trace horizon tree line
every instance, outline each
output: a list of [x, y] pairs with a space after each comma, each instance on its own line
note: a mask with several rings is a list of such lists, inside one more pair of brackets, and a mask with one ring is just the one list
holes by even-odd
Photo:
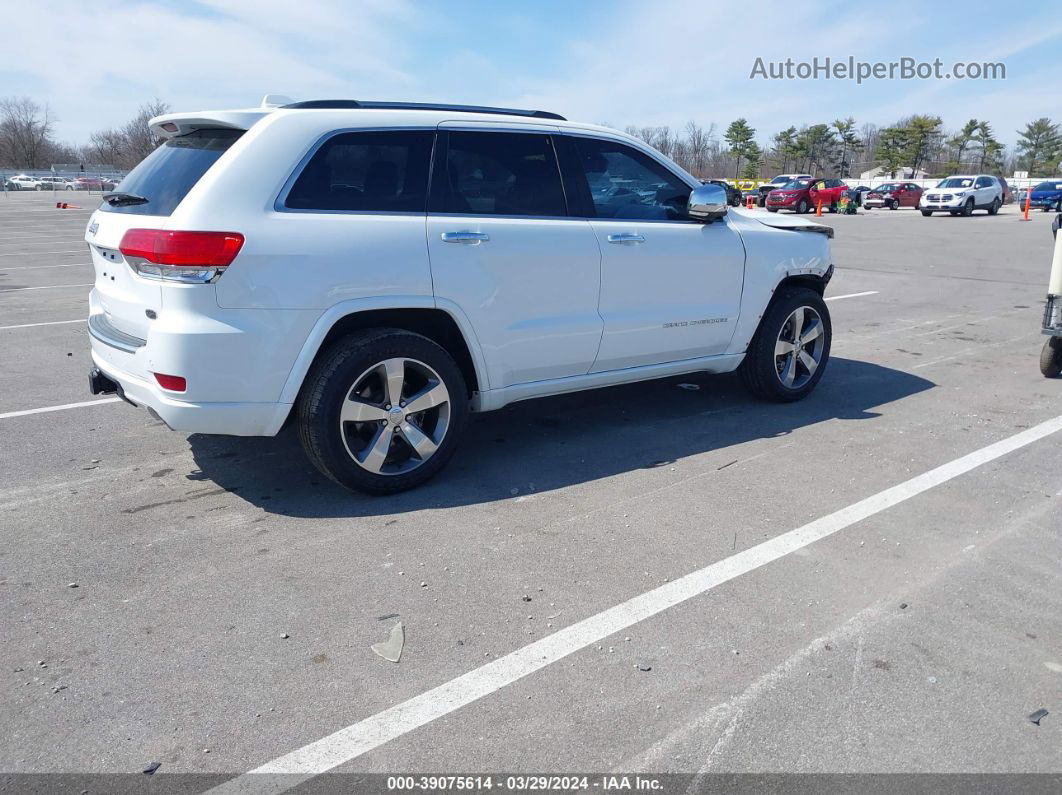
[[[791, 125], [777, 132], [764, 145], [756, 140], [757, 131], [742, 117], [731, 122], [721, 134], [715, 122], [705, 127], [692, 120], [683, 127], [627, 125], [624, 131], [650, 145], [697, 177], [757, 178], [795, 171], [819, 176], [851, 178], [880, 167], [883, 177], [908, 178], [921, 171], [935, 177], [962, 171], [1006, 173], [1021, 169], [1036, 177], [1057, 177], [1062, 169], [1062, 126], [1045, 116], [1026, 123], [1011, 154], [997, 138], [989, 122], [972, 118], [956, 131], [946, 130], [940, 117], [915, 113], [883, 128], [868, 122], [857, 128], [856, 120], [849, 116], [826, 123]], [[54, 137], [56, 118], [47, 104], [42, 105], [27, 97], [0, 97], [0, 169], [45, 169], [54, 163], [99, 163], [128, 171], [162, 142], [148, 129], [148, 120], [169, 110], [169, 104], [157, 98], [141, 105], [133, 118], [119, 127], [96, 130], [83, 145], [61, 144]]]

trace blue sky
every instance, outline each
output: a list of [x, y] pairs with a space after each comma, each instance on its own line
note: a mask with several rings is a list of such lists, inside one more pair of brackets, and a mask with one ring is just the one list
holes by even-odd
[[[505, 2], [382, 0], [106, 0], [0, 0], [7, 42], [29, 39], [49, 46], [16, 47], [0, 62], [0, 96], [27, 95], [51, 106], [60, 140], [84, 142], [92, 130], [124, 123], [143, 101], [158, 97], [180, 110], [256, 105], [265, 93], [284, 93], [297, 99], [342, 97], [497, 104], [550, 109], [575, 119], [616, 125], [683, 125], [689, 120], [722, 128], [741, 115], [751, 122], [761, 143], [788, 124], [827, 122], [844, 115], [883, 126], [911, 113], [936, 113], [953, 129], [972, 117], [990, 120], [1002, 141], [1013, 145], [1017, 129], [1040, 115], [1062, 120], [1062, 85], [1056, 76], [1062, 47], [1062, 13], [1047, 3], [798, 3], [647, 0]], [[1006, 81], [768, 81], [748, 79], [754, 61], [849, 57], [870, 61], [911, 57], [928, 60], [1005, 62]]]

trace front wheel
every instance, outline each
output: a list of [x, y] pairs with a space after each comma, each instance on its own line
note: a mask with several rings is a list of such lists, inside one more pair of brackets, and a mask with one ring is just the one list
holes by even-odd
[[39, 192], [43, 191], [43, 186], [41, 185], [37, 185], [35, 189], [35, 190]]
[[806, 397], [815, 387], [822, 376], [828, 361], [832, 336], [832, 324], [826, 304], [818, 293], [808, 288], [792, 288], [779, 292], [769, 306], [749, 346], [739, 371], [742, 381], [752, 394], [763, 399], [779, 402], [792, 402]]
[[1041, 352], [1040, 359], [1040, 370], [1043, 376], [1049, 378], [1055, 378], [1062, 374], [1062, 338], [1058, 337], [1052, 337], [1046, 340]]
[[796, 210], [797, 214], [804, 214], [808, 212], [808, 205], [807, 201], [802, 199], [799, 204]]
[[447, 351], [427, 337], [399, 329], [377, 329], [345, 337], [328, 350], [308, 375], [297, 403], [296, 416], [301, 442], [312, 463], [325, 475], [346, 488], [373, 494], [391, 494], [418, 486], [437, 474], [453, 456], [468, 416], [468, 392], [461, 370]]
[[964, 217], [968, 217], [972, 216], [975, 206], [974, 201], [971, 197], [965, 204], [962, 209], [962, 214]]

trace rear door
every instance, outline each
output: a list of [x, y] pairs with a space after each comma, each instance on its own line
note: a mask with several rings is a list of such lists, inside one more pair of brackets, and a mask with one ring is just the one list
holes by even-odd
[[93, 301], [104, 313], [109, 324], [123, 332], [145, 340], [150, 322], [145, 313], [149, 309], [158, 311], [162, 304], [162, 285], [159, 281], [138, 275], [126, 263], [119, 250], [123, 235], [131, 228], [163, 228], [177, 205], [206, 172], [242, 134], [242, 130], [217, 129], [200, 131], [169, 139], [131, 171], [122, 184], [123, 192], [146, 199], [113, 204], [104, 201], [90, 219], [85, 238], [88, 244], [95, 272]]
[[435, 157], [427, 223], [427, 244], [436, 299], [445, 308], [454, 306], [472, 322], [487, 366], [490, 388], [588, 373], [601, 340], [602, 322], [598, 312], [601, 252], [587, 220], [569, 216], [555, 151], [555, 130], [451, 129], [441, 125]]

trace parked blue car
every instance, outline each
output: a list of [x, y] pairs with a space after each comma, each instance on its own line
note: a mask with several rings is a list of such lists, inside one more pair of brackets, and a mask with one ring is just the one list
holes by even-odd
[[1029, 201], [1030, 209], [1039, 207], [1045, 212], [1051, 211], [1062, 212], [1062, 179], [1055, 181], [1047, 181], [1040, 183], [1033, 188]]

